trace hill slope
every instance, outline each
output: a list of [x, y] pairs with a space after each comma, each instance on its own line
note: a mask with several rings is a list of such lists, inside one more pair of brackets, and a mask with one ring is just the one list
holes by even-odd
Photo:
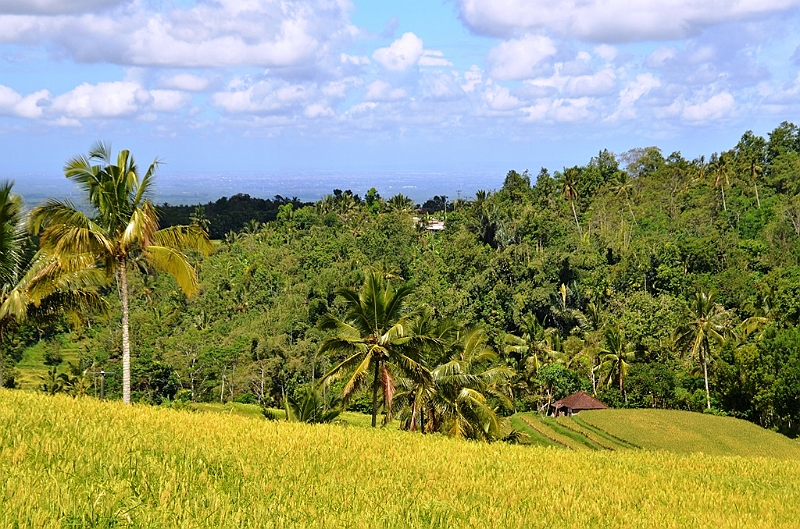
[[636, 450], [573, 452], [536, 447], [466, 442], [430, 435], [329, 425], [311, 426], [228, 415], [193, 413], [23, 392], [0, 390], [0, 515], [1, 527], [339, 527], [596, 527], [733, 526], [764, 527], [796, 525], [795, 501], [800, 495], [800, 461], [670, 454]]
[[675, 410], [647, 409], [624, 410], [620, 409], [583, 411], [574, 417], [576, 423], [594, 428], [639, 447], [651, 450], [662, 450], [681, 453], [694, 453], [699, 452], [712, 455], [762, 456], [783, 459], [800, 459], [800, 442], [796, 441], [743, 420]]

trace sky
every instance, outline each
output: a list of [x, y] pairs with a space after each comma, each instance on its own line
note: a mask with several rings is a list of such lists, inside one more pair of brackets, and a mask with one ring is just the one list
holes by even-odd
[[38, 174], [59, 174], [67, 158], [86, 152], [97, 139], [131, 150], [140, 162], [160, 158], [166, 172], [207, 174], [300, 172], [419, 171], [460, 171], [555, 170], [586, 162], [604, 148], [619, 154], [631, 148], [658, 145], [666, 154], [680, 150], [687, 158], [731, 148], [747, 129], [764, 136], [782, 121], [800, 122], [800, 0], [203, 0], [0, 0], [0, 174], [24, 180]]

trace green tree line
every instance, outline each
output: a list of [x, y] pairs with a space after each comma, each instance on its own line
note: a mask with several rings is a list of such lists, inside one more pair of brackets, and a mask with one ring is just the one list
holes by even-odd
[[[313, 394], [343, 397], [347, 406], [385, 419], [399, 418], [404, 428], [480, 438], [505, 436], [501, 418], [517, 410], [546, 410], [551, 402], [581, 388], [613, 406], [673, 408], [731, 414], [796, 437], [800, 420], [800, 170], [800, 130], [784, 122], [764, 138], [747, 131], [730, 150], [691, 160], [650, 146], [615, 155], [604, 149], [582, 166], [530, 172], [508, 171], [502, 189], [479, 191], [474, 198], [447, 203], [445, 230], [429, 232], [411, 200], [401, 195], [385, 199], [373, 190], [362, 199], [350, 192], [335, 192], [310, 205], [280, 203], [273, 220], [251, 222], [220, 237], [214, 255], [186, 254], [198, 274], [198, 295], [187, 298], [171, 276], [129, 263], [132, 400], [248, 401], [279, 408]], [[20, 330], [8, 335], [7, 373], [27, 343], [67, 341], [80, 349], [84, 364], [114, 369], [122, 360], [123, 346], [119, 325], [122, 308], [115, 291], [105, 286], [106, 312], [85, 312], [88, 325], [63, 327], [57, 336]], [[401, 298], [397, 313], [385, 312], [386, 321], [370, 326], [358, 319], [359, 303], [380, 293]], [[187, 225], [213, 230], [214, 220], [195, 211]], [[119, 379], [108, 379], [109, 395], [121, 394]]]

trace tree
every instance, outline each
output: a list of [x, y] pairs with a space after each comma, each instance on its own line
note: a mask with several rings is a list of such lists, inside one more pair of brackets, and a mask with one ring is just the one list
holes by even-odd
[[175, 226], [159, 230], [157, 212], [150, 201], [158, 160], [154, 161], [142, 176], [130, 151], [120, 150], [114, 162], [109, 145], [99, 142], [91, 147], [88, 156], [81, 155], [68, 160], [64, 167], [65, 176], [77, 184], [86, 195], [91, 214], [84, 213], [69, 202], [51, 199], [31, 211], [31, 227], [34, 233], [40, 235], [41, 248], [55, 257], [65, 270], [98, 268], [104, 271], [108, 280], [115, 277], [120, 294], [122, 307], [123, 401], [129, 405], [131, 388], [131, 356], [129, 332], [128, 267], [133, 260], [140, 258], [155, 269], [170, 273], [187, 296], [197, 292], [197, 276], [185, 252], [195, 250], [207, 255], [213, 251], [213, 246], [201, 226]]
[[611, 191], [618, 197], [623, 197], [627, 204], [634, 223], [636, 223], [636, 218], [632, 209], [630, 197], [633, 191], [633, 183], [629, 177], [627, 172], [623, 171], [617, 171], [612, 182]]
[[720, 305], [715, 302], [716, 292], [698, 289], [690, 306], [684, 314], [684, 321], [675, 332], [675, 344], [702, 365], [707, 403], [707, 408], [711, 409], [708, 375], [708, 365], [711, 353], [710, 339], [721, 345], [731, 330], [730, 314]]
[[618, 383], [620, 392], [624, 394], [624, 379], [628, 373], [628, 366], [629, 362], [633, 361], [635, 356], [632, 345], [626, 341], [622, 332], [618, 326], [611, 326], [606, 329], [604, 334], [605, 340], [605, 347], [599, 352], [602, 354], [600, 368], [607, 371], [606, 382], [609, 386], [615, 379]]
[[412, 335], [410, 314], [406, 312], [406, 299], [413, 291], [410, 286], [404, 285], [395, 290], [378, 271], [370, 270], [367, 274], [360, 292], [345, 287], [336, 291], [345, 301], [347, 309], [343, 320], [328, 313], [320, 318], [318, 325], [322, 330], [334, 332], [320, 346], [319, 352], [326, 354], [343, 354], [347, 357], [323, 376], [322, 383], [329, 384], [347, 372], [351, 374], [342, 391], [342, 399], [345, 404], [365, 385], [372, 369], [372, 427], [376, 427], [379, 389], [383, 391], [383, 400], [387, 413], [387, 422], [390, 418], [395, 385], [393, 370], [398, 368], [412, 378], [431, 377], [419, 359], [420, 347], [431, 339]]
[[515, 360], [517, 370], [524, 369], [533, 374], [537, 372], [542, 364], [550, 360], [553, 353], [551, 342], [555, 329], [549, 328], [545, 329], [534, 314], [528, 314], [522, 317], [522, 323], [519, 336], [509, 333], [504, 336], [504, 352]]
[[575, 206], [575, 202], [578, 198], [578, 181], [580, 177], [580, 169], [577, 167], [573, 167], [569, 169], [565, 168], [560, 179], [560, 184], [565, 197], [570, 204], [579, 234], [582, 235], [582, 230], [579, 224]]
[[727, 211], [727, 207], [724, 188], [726, 184], [730, 186], [728, 160], [728, 153], [723, 153], [717, 156], [715, 152], [709, 164], [715, 179], [714, 182], [714, 187], [720, 187], [724, 211]]
[[[5, 181], [0, 184], [0, 282], [3, 298], [7, 298], [7, 294], [17, 282], [22, 266], [24, 243], [24, 233], [21, 226], [21, 200], [19, 196], [12, 194], [13, 182]], [[3, 387], [3, 363], [2, 342], [8, 322], [8, 318], [4, 317], [0, 321], [0, 388]]]
[[503, 421], [498, 413], [498, 405], [510, 411], [514, 407], [508, 395], [508, 383], [515, 374], [513, 369], [499, 365], [499, 356], [489, 347], [486, 332], [480, 328], [468, 328], [461, 331], [452, 345], [446, 350], [441, 363], [432, 370], [432, 382], [428, 396], [428, 415], [423, 431], [444, 433], [450, 436], [490, 441], [503, 438], [505, 434]]

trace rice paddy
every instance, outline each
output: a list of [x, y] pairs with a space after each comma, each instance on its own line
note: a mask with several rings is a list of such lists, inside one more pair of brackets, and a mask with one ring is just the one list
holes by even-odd
[[800, 497], [800, 460], [635, 450], [570, 451], [557, 448], [476, 443], [394, 430], [278, 422], [231, 414], [196, 413], [66, 397], [0, 389], [0, 527], [62, 528], [67, 527], [542, 527], [786, 527], [797, 526], [796, 502]]

